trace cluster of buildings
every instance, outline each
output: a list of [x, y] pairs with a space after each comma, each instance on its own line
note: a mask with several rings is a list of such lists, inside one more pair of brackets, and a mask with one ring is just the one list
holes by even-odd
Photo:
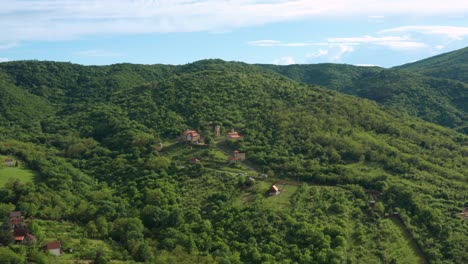
[[[187, 129], [181, 133], [179, 138], [181, 141], [196, 145], [204, 144], [204, 141], [200, 134], [195, 130], [191, 129]], [[234, 150], [232, 154], [228, 159], [229, 163], [236, 163], [239, 161], [244, 161], [246, 158], [246, 153], [238, 151], [239, 150]], [[238, 140], [243, 138], [243, 136], [233, 129], [227, 133], [225, 139], [228, 140]], [[281, 193], [282, 189], [279, 188], [277, 184], [273, 184], [268, 190], [267, 193], [270, 195], [278, 195]], [[210, 127], [212, 127], [215, 137], [218, 138], [221, 136], [221, 127], [218, 125], [210, 124]], [[201, 159], [195, 158], [189, 159], [189, 163], [194, 164], [199, 163]], [[266, 179], [268, 175], [264, 174], [260, 174], [259, 179]]]
[[[30, 245], [36, 243], [37, 241], [36, 237], [33, 234], [29, 233], [28, 224], [24, 217], [20, 211], [14, 211], [9, 214], [9, 218], [8, 220], [13, 229], [13, 239], [16, 244], [23, 244]], [[60, 241], [53, 241], [47, 243], [44, 247], [45, 251], [53, 255], [58, 256], [62, 254]]]
[[[179, 140], [185, 142], [189, 143], [193, 145], [204, 145], [205, 141], [203, 137], [201, 137], [200, 133], [193, 129], [188, 129], [184, 131], [183, 131], [179, 137]], [[226, 134], [226, 140], [238, 140], [243, 138], [243, 136], [233, 129], [231, 131]], [[215, 138], [219, 138], [221, 135], [221, 129], [219, 125], [215, 125], [214, 127], [213, 125], [213, 130]]]

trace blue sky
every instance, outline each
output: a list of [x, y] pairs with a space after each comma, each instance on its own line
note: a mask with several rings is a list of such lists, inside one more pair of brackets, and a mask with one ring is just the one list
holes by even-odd
[[437, 1], [433, 0], [290, 0], [71, 0], [11, 0], [0, 2], [0, 62], [26, 59], [66, 61], [88, 65], [102, 65], [124, 62], [150, 64], [183, 64], [202, 59], [215, 58], [253, 63], [268, 63], [281, 64], [330, 62], [389, 67], [410, 62], [468, 46], [468, 1], [454, 0]]

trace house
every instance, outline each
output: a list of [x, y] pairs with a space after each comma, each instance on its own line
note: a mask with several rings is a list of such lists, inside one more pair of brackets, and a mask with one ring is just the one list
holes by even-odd
[[9, 214], [9, 220], [12, 225], [17, 225], [23, 222], [24, 221], [24, 217], [22, 215], [20, 211], [14, 211]]
[[238, 140], [239, 139], [243, 138], [243, 136], [239, 135], [238, 131], [237, 133], [233, 128], [231, 131], [232, 132], [230, 132], [226, 135], [226, 139]]
[[279, 195], [280, 193], [280, 191], [278, 187], [274, 184], [273, 184], [268, 191], [269, 194], [272, 195]]
[[15, 228], [13, 231], [13, 237], [15, 242], [18, 243], [32, 244], [36, 242], [37, 241], [36, 237], [31, 234], [30, 235], [28, 231], [26, 228], [20, 227], [22, 228]]
[[218, 125], [215, 125], [214, 127], [214, 131], [215, 137], [220, 137], [220, 128], [222, 128]]
[[188, 161], [192, 164], [195, 164], [200, 162], [200, 159], [196, 158], [193, 158]]
[[188, 142], [192, 144], [194, 143], [198, 143], [200, 141], [201, 137], [199, 133], [198, 133], [194, 130], [186, 130], [182, 133], [181, 138], [182, 140]]
[[242, 153], [237, 150], [236, 149], [233, 153], [233, 157], [234, 156], [236, 160], [243, 161], [245, 160], [245, 153]]
[[234, 155], [229, 157], [229, 161], [230, 163], [234, 163], [238, 161], [244, 161], [245, 159], [245, 153], [242, 153], [237, 150], [236, 149], [233, 153], [233, 154]]
[[13, 232], [13, 236], [16, 243], [23, 243], [23, 242], [28, 234], [28, 230], [27, 230], [23, 228], [15, 228]]
[[14, 159], [10, 158], [6, 158], [5, 161], [5, 165], [8, 167], [13, 167], [15, 166], [15, 162]]
[[60, 241], [55, 241], [47, 243], [46, 248], [45, 246], [46, 250], [47, 251], [51, 254], [56, 256], [60, 256], [61, 254], [61, 245]]

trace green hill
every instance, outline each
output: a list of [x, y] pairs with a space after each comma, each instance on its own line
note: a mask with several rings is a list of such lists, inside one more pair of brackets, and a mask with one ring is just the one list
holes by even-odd
[[[0, 189], [0, 202], [6, 206], [11, 203], [26, 214], [45, 221], [69, 221], [80, 228], [68, 237], [85, 237], [81, 240], [62, 238], [74, 251], [73, 258], [91, 260], [104, 255], [107, 259], [157, 263], [178, 262], [201, 263], [388, 263], [394, 262], [423, 263], [427, 259], [434, 263], [464, 263], [468, 258], [466, 250], [468, 230], [459, 213], [467, 206], [468, 182], [466, 171], [468, 164], [467, 136], [450, 129], [426, 122], [390, 107], [314, 85], [307, 85], [253, 65], [215, 60], [207, 60], [181, 66], [141, 65], [84, 66], [50, 62], [15, 62], [0, 64], [10, 85], [24, 93], [8, 111], [16, 111], [31, 100], [50, 105], [53, 109], [37, 130], [28, 129], [18, 130], [9, 128], [22, 123], [21, 119], [10, 119], [9, 127], [1, 125], [0, 154], [13, 153], [39, 174], [33, 185], [12, 184]], [[368, 75], [350, 78], [350, 82], [371, 82], [380, 75], [379, 80], [409, 78], [399, 72], [370, 68]], [[175, 140], [187, 128], [197, 129], [210, 145], [192, 146]], [[215, 139], [212, 128], [215, 124], [221, 126], [222, 135], [234, 128], [246, 137], [238, 141], [224, 140], [224, 136]], [[225, 149], [246, 152], [248, 168], [241, 163], [229, 164]], [[84, 238], [98, 240], [106, 244], [105, 251], [89, 248]], [[273, 183], [280, 187], [279, 197], [266, 194]], [[265, 181], [249, 179], [259, 174], [269, 175]], [[163, 151], [156, 150], [163, 143]]]
[[468, 123], [468, 110], [466, 102], [468, 98], [468, 84], [445, 79], [433, 78], [396, 69], [385, 69], [377, 67], [363, 67], [335, 64], [317, 64], [315, 65], [291, 65], [287, 66], [259, 65], [264, 68], [272, 70], [295, 80], [309, 84], [317, 84], [341, 92], [373, 100], [384, 105], [393, 107], [408, 114], [419, 117], [427, 121], [435, 123], [467, 133]]
[[468, 47], [450, 52], [439, 55], [415, 62], [402, 65], [394, 68], [400, 69], [404, 69], [409, 71], [414, 72], [433, 77], [451, 79], [460, 81], [468, 83]]

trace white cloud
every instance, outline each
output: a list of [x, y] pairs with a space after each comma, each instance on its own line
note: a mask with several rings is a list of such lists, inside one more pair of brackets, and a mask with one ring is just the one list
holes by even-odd
[[307, 0], [277, 0], [273, 1], [255, 0], [232, 0], [228, 1], [210, 0], [60, 0], [53, 1], [46, 0], [10, 0], [0, 2], [0, 27], [2, 31], [0, 41], [49, 40], [69, 40], [91, 35], [129, 34], [140, 33], [170, 32], [220, 31], [243, 27], [303, 19], [355, 17], [422, 16], [433, 16], [444, 17], [468, 14], [468, 1], [452, 0], [394, 0], [390, 1], [380, 0], [335, 0], [329, 1]]
[[394, 49], [403, 50], [424, 48], [428, 46], [425, 43], [416, 41], [409, 40], [407, 37], [395, 36], [371, 37], [373, 36], [363, 36], [361, 37], [334, 38], [329, 38], [328, 41], [330, 43], [340, 43], [350, 45], [370, 44], [375, 45], [383, 46]]
[[354, 50], [353, 46], [345, 44], [341, 44], [339, 45], [338, 46], [338, 50], [331, 58], [332, 61], [340, 61], [343, 55], [353, 52]]
[[337, 62], [341, 61], [342, 57], [347, 54], [351, 53], [355, 51], [354, 47], [352, 45], [342, 44], [329, 44], [327, 48], [321, 48], [317, 51], [308, 53], [306, 55], [306, 59], [310, 62]]
[[319, 49], [318, 51], [306, 54], [306, 58], [318, 58], [327, 56], [329, 54], [329, 50], [327, 49]]
[[454, 40], [459, 40], [468, 35], [468, 27], [446, 26], [404, 26], [402, 27], [392, 28], [381, 31], [380, 33], [405, 33], [414, 32], [427, 35], [442, 35]]
[[248, 43], [249, 45], [258, 46], [276, 46], [282, 43], [280, 42], [282, 41], [272, 40], [258, 40], [254, 41], [249, 41]]
[[287, 56], [286, 57], [282, 57], [273, 61], [272, 63], [278, 65], [287, 65], [294, 64], [296, 63], [294, 59], [294, 58]]
[[362, 67], [380, 67], [378, 65], [370, 64], [354, 64], [354, 65]]
[[85, 57], [119, 57], [124, 56], [120, 53], [112, 52], [108, 51], [98, 50], [87, 50], [83, 51], [77, 52], [77, 55]]
[[257, 40], [255, 41], [251, 41], [247, 42], [248, 44], [253, 46], [268, 47], [276, 46], [291, 47], [302, 47], [306, 46], [317, 45], [317, 43], [299, 42], [284, 42], [276, 40]]
[[3, 62], [7, 62], [10, 60], [7, 58], [0, 58], [0, 63]]
[[445, 46], [443, 45], [437, 45], [434, 47], [438, 50], [441, 50], [445, 48]]

